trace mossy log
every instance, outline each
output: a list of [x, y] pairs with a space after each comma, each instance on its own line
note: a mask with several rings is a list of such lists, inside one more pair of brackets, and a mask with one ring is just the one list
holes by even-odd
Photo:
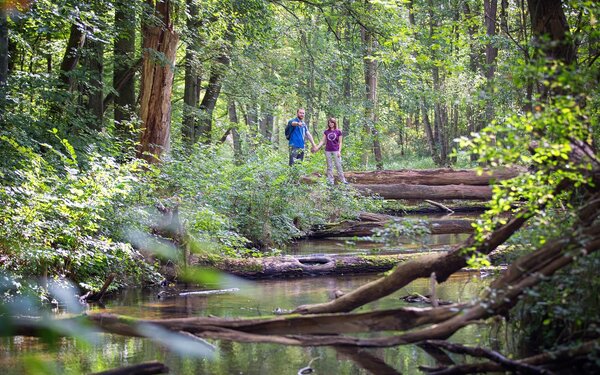
[[373, 234], [373, 230], [383, 228], [393, 221], [401, 222], [424, 223], [429, 229], [431, 234], [448, 234], [469, 233], [473, 232], [472, 220], [462, 219], [451, 219], [419, 220], [393, 217], [393, 216], [378, 214], [370, 214], [364, 213], [359, 216], [359, 220], [351, 220], [334, 223], [323, 224], [314, 226], [310, 233], [307, 234], [307, 238], [351, 237], [358, 236], [369, 236]]
[[252, 279], [281, 278], [293, 278], [313, 276], [356, 274], [374, 273], [388, 271], [398, 264], [424, 254], [431, 254], [428, 252], [378, 255], [319, 255], [295, 257], [289, 256], [254, 258], [232, 258], [215, 256], [199, 258], [194, 263], [203, 266], [209, 266], [228, 273], [245, 278]]
[[352, 184], [353, 187], [364, 194], [368, 194], [377, 195], [385, 199], [417, 199], [422, 200], [426, 199], [433, 200], [459, 199], [466, 200], [481, 200], [486, 201], [491, 199], [492, 195], [492, 188], [489, 186], [467, 185], [450, 185], [438, 186], [407, 184], [402, 183], [400, 184]]
[[[368, 185], [379, 185], [408, 184], [438, 186], [443, 185], [458, 185], [462, 184], [483, 186], [492, 184], [497, 181], [514, 178], [525, 170], [514, 168], [504, 168], [491, 171], [486, 169], [483, 174], [479, 175], [476, 170], [470, 169], [458, 169], [442, 168], [438, 169], [412, 170], [410, 169], [396, 170], [388, 170], [361, 172], [344, 172], [345, 176], [348, 181], [353, 184]], [[319, 174], [315, 174], [304, 177], [302, 181], [310, 183], [315, 181]]]

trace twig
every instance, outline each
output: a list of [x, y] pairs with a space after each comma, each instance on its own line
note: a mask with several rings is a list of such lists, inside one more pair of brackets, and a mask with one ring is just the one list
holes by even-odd
[[446, 211], [450, 213], [454, 213], [454, 211], [446, 206], [440, 203], [431, 200], [427, 200], [426, 198], [425, 202], [430, 204], [441, 209]]

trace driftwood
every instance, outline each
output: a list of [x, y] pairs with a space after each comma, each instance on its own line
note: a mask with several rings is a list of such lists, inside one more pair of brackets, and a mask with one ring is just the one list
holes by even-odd
[[364, 194], [375, 195], [385, 199], [409, 199], [448, 200], [452, 199], [473, 200], [490, 200], [492, 196], [492, 190], [490, 186], [464, 185], [452, 185], [434, 186], [428, 185], [406, 184], [351, 184], [355, 189]]
[[[410, 169], [400, 170], [390, 170], [363, 172], [345, 172], [344, 174], [347, 180], [353, 184], [373, 185], [382, 184], [386, 185], [391, 184], [443, 185], [488, 185], [498, 181], [513, 178], [526, 170], [515, 168], [508, 168], [491, 171], [485, 171], [479, 176], [476, 170], [468, 169], [470, 170], [462, 169], [458, 170], [443, 168], [441, 169], [411, 170]], [[313, 174], [302, 179], [303, 182], [310, 183], [315, 181], [319, 174]]]
[[140, 364], [128, 366], [116, 369], [95, 373], [92, 375], [147, 375], [162, 374], [169, 373], [169, 368], [162, 363], [155, 361]]
[[473, 232], [473, 220], [461, 219], [448, 219], [420, 220], [401, 218], [379, 214], [363, 214], [359, 215], [359, 220], [355, 221], [345, 221], [336, 223], [317, 225], [312, 228], [311, 232], [307, 234], [307, 238], [347, 237], [362, 236], [369, 236], [373, 235], [373, 230], [383, 228], [390, 223], [394, 221], [400, 223], [404, 222], [417, 224], [422, 223], [427, 226], [431, 234], [448, 234], [469, 233]]

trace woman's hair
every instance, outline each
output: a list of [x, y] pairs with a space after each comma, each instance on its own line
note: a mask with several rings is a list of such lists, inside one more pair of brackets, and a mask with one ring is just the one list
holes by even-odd
[[327, 129], [329, 129], [329, 124], [331, 121], [334, 125], [334, 129], [338, 129], [337, 122], [336, 118], [332, 117], [330, 117], [327, 121]]

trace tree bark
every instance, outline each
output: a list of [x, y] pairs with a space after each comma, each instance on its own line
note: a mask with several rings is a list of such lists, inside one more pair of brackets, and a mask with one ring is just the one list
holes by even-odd
[[476, 170], [464, 169], [456, 169], [445, 168], [441, 169], [435, 169], [413, 170], [409, 169], [360, 172], [345, 172], [345, 177], [349, 182], [359, 184], [401, 184], [440, 185], [458, 185], [460, 184], [485, 186], [516, 177], [520, 174], [526, 172], [524, 169], [512, 168], [504, 168], [493, 170], [484, 170], [481, 176]]
[[222, 81], [225, 75], [226, 70], [230, 63], [230, 59], [227, 52], [225, 52], [215, 59], [212, 66], [208, 86], [199, 108], [201, 113], [199, 121], [200, 127], [199, 125], [198, 139], [205, 143], [210, 143], [212, 136], [212, 132], [213, 112], [222, 87]]
[[352, 184], [355, 189], [364, 194], [370, 194], [377, 195], [384, 199], [425, 199], [438, 200], [453, 199], [476, 200], [490, 200], [492, 196], [492, 190], [490, 186], [456, 185], [432, 186], [426, 185], [404, 184], [370, 185]]
[[85, 41], [85, 33], [81, 30], [81, 26], [77, 24], [72, 24], [70, 29], [69, 40], [68, 40], [65, 52], [60, 68], [60, 79], [64, 86], [68, 88], [69, 90], [73, 88], [73, 81], [70, 77], [70, 73], [76, 68], [79, 60], [81, 47], [83, 48]]
[[100, 41], [90, 39], [87, 44], [85, 63], [87, 69], [90, 76], [90, 80], [88, 86], [84, 91], [86, 92], [88, 98], [87, 107], [90, 112], [97, 118], [93, 126], [94, 130], [99, 131], [102, 127], [102, 123], [104, 111], [104, 99], [103, 86], [104, 64], [103, 60], [104, 54], [104, 44]]
[[0, 87], [6, 83], [8, 77], [9, 57], [9, 49], [8, 28], [6, 8], [5, 6], [1, 6], [0, 9]]
[[367, 30], [363, 25], [360, 29], [363, 48], [363, 58], [364, 70], [366, 103], [365, 110], [365, 127], [366, 135], [372, 135], [372, 148], [377, 170], [383, 170], [383, 164], [379, 134], [376, 126], [377, 120], [377, 90], [378, 80], [377, 67], [378, 63], [374, 57], [374, 53], [377, 43], [374, 38], [371, 31]]
[[[143, 129], [137, 154], [139, 158], [144, 159], [151, 163], [156, 163], [160, 160], [160, 156], [169, 149], [171, 112], [171, 94], [173, 81], [176, 46], [179, 39], [178, 34], [174, 31], [170, 18], [170, 1], [157, 2], [156, 8], [159, 18], [164, 22], [164, 27], [143, 25], [143, 40], [144, 58], [142, 76], [140, 113]], [[164, 55], [165, 61], [157, 61], [150, 51], [156, 51]]]
[[241, 139], [238, 128], [239, 122], [235, 102], [232, 100], [230, 100], [228, 106], [228, 112], [229, 120], [232, 125], [232, 134], [235, 165], [241, 165], [243, 160]]
[[486, 124], [490, 124], [494, 116], [494, 107], [493, 98], [495, 97], [494, 92], [494, 79], [496, 63], [496, 59], [498, 52], [498, 48], [495, 47], [493, 41], [496, 35], [497, 7], [497, 0], [484, 0], [486, 36], [488, 41], [486, 45], [486, 61], [485, 70], [486, 82], [488, 94], [486, 100]]
[[406, 222], [426, 226], [429, 230], [429, 234], [448, 234], [469, 233], [473, 233], [473, 221], [469, 220], [455, 219], [442, 219], [425, 221], [421, 222], [417, 220], [399, 218], [386, 215], [363, 215], [360, 216], [358, 221], [345, 221], [338, 223], [323, 224], [313, 227], [306, 237], [311, 238], [345, 237], [364, 236], [370, 236], [374, 234], [372, 230], [381, 229], [393, 222], [401, 223]]
[[[561, 0], [528, 0], [528, 5], [534, 41], [537, 47], [542, 50], [546, 58], [561, 61], [568, 65], [574, 62], [576, 58], [576, 50], [572, 40], [568, 36], [569, 30], [569, 26], [563, 9]], [[544, 42], [544, 38], [549, 39]]]
[[186, 144], [191, 145], [195, 143], [200, 135], [195, 133], [199, 132], [198, 125], [198, 117], [197, 113], [199, 105], [201, 85], [201, 66], [198, 60], [198, 55], [199, 51], [198, 44], [198, 33], [199, 29], [198, 12], [198, 7], [195, 0], [186, 0], [186, 4], [189, 17], [186, 22], [190, 34], [186, 49], [185, 62], [184, 108], [183, 109], [183, 124], [182, 135]]
[[131, 137], [130, 129], [127, 129], [123, 123], [131, 120], [133, 111], [135, 107], [135, 82], [132, 78], [135, 71], [131, 72], [131, 68], [134, 64], [136, 35], [136, 15], [132, 8], [126, 0], [117, 0], [115, 3], [115, 23], [116, 35], [114, 43], [114, 61], [113, 88], [117, 93], [114, 99], [114, 118], [119, 136], [123, 139]]
[[209, 266], [237, 276], [249, 279], [294, 278], [333, 275], [364, 274], [388, 271], [397, 265], [424, 254], [433, 254], [420, 252], [421, 253], [412, 253], [377, 255], [331, 255], [294, 257], [290, 256], [254, 258], [201, 258], [193, 263], [202, 266]]

